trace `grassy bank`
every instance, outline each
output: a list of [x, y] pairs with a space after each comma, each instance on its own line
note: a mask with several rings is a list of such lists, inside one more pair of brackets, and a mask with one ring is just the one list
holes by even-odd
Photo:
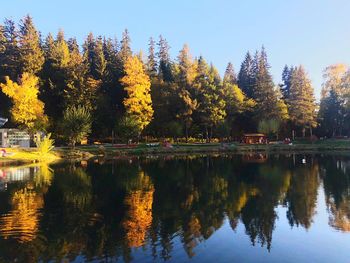
[[241, 154], [258, 152], [277, 153], [296, 153], [337, 152], [350, 153], [350, 140], [325, 140], [312, 143], [307, 141], [295, 141], [292, 145], [280, 144], [256, 145], [251, 145], [235, 143], [228, 143], [222, 144], [218, 143], [202, 144], [187, 144], [181, 143], [172, 145], [172, 147], [155, 146], [151, 147], [146, 144], [140, 144], [133, 148], [125, 146], [101, 145], [96, 145], [80, 146], [73, 150], [68, 147], [56, 147], [53, 152], [43, 156], [34, 148], [30, 149], [10, 148], [6, 149], [8, 156], [0, 158], [0, 163], [15, 162], [21, 162], [25, 163], [32, 162], [50, 162], [59, 160], [84, 159], [88, 159], [95, 156], [101, 156], [109, 158], [113, 157], [129, 155], [176, 154], [209, 153], [237, 153]]
[[56, 161], [60, 159], [60, 156], [55, 153], [56, 152], [50, 153], [44, 154], [44, 155], [36, 150], [36, 148], [0, 148], [6, 150], [6, 156], [4, 157], [0, 157], [0, 162], [2, 163], [21, 162], [25, 163], [40, 162], [51, 162]]
[[217, 143], [203, 144], [175, 144], [171, 147], [155, 146], [151, 147], [144, 144], [140, 144], [133, 148], [109, 145], [97, 146], [99, 145], [83, 146], [77, 147], [75, 154], [72, 155], [71, 149], [65, 147], [55, 149], [65, 159], [67, 156], [79, 156], [79, 152], [87, 157], [92, 156], [102, 156], [111, 157], [127, 155], [161, 154], [186, 153], [218, 153], [222, 152], [241, 153], [261, 152], [290, 153], [324, 152], [350, 152], [350, 140], [326, 140], [324, 141], [320, 141], [313, 143], [306, 141], [297, 141], [291, 145], [282, 144], [252, 145], [233, 143], [229, 143], [221, 144]]

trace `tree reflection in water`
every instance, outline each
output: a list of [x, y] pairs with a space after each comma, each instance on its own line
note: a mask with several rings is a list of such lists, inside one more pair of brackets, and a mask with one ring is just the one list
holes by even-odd
[[56, 164], [52, 166], [30, 167], [30, 176], [24, 181], [6, 181], [7, 188], [0, 192], [0, 258], [5, 261], [21, 261], [30, 262], [54, 260], [59, 261], [76, 259], [81, 256], [85, 260], [115, 260], [119, 258], [127, 262], [133, 260], [135, 249], [141, 247], [145, 250], [149, 249], [154, 261], [171, 259], [175, 243], [175, 237], [179, 239], [189, 258], [196, 256], [196, 246], [207, 240], [228, 221], [233, 231], [241, 224], [253, 245], [258, 244], [270, 250], [273, 242], [273, 234], [276, 227], [278, 207], [285, 207], [287, 212], [284, 216], [288, 219], [289, 225], [308, 229], [312, 227], [315, 214], [319, 188], [323, 185], [329, 217], [329, 226], [342, 231], [350, 231], [350, 163], [348, 157], [307, 156], [305, 165], [301, 161], [304, 156], [272, 155], [256, 161], [251, 157], [233, 155], [141, 158], [97, 162]]

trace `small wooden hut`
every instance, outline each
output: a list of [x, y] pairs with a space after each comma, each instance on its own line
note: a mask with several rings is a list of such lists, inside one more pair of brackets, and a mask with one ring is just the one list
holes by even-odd
[[242, 143], [249, 144], [267, 144], [268, 142], [266, 135], [262, 134], [261, 134], [255, 133], [257, 134], [244, 134], [242, 138]]

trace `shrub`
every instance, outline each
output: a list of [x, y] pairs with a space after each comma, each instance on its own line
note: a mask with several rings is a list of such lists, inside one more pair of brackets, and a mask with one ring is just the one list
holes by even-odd
[[50, 138], [52, 134], [48, 134], [48, 135], [41, 139], [39, 138], [36, 139], [35, 142], [37, 150], [41, 159], [45, 159], [48, 155], [54, 148], [54, 140]]
[[72, 107], [68, 107], [64, 113], [63, 120], [63, 132], [66, 138], [73, 147], [74, 148], [77, 142], [81, 141], [87, 137], [91, 131], [92, 120], [91, 115], [87, 108], [82, 106]]

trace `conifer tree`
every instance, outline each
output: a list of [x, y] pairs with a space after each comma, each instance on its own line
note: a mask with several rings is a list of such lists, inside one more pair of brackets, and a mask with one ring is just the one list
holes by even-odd
[[61, 29], [57, 35], [56, 41], [50, 33], [45, 41], [44, 47], [45, 55], [45, 61], [41, 76], [42, 81], [40, 97], [45, 104], [45, 111], [49, 117], [56, 121], [62, 116], [66, 104], [65, 99], [65, 92], [67, 81], [68, 73], [71, 61], [71, 56], [68, 44], [67, 43], [64, 38], [64, 34]]
[[157, 75], [158, 71], [158, 69], [157, 71], [158, 66], [155, 54], [155, 42], [152, 37], [151, 37], [149, 41], [148, 57], [147, 62], [147, 71], [150, 77], [153, 78]]
[[160, 35], [158, 44], [159, 50], [157, 54], [159, 59], [159, 73], [160, 79], [161, 79], [167, 82], [173, 81], [173, 77], [172, 72], [169, 51], [170, 48], [168, 43], [165, 38], [164, 39], [162, 35]]
[[124, 67], [125, 72], [125, 76], [120, 80], [124, 87], [127, 93], [127, 97], [124, 99], [124, 103], [125, 109], [127, 116], [132, 117], [136, 121], [140, 134], [145, 127], [149, 124], [152, 119], [153, 115], [153, 111], [151, 98], [150, 93], [150, 82], [149, 78], [144, 71], [144, 67], [142, 63], [137, 56], [130, 56], [126, 61]]
[[226, 68], [223, 80], [225, 82], [227, 82], [231, 84], [236, 85], [237, 83], [237, 79], [234, 69], [233, 64], [230, 62], [229, 62]]
[[8, 76], [12, 79], [16, 79], [20, 74], [19, 70], [20, 68], [20, 63], [19, 65], [20, 57], [18, 43], [18, 32], [16, 28], [15, 24], [13, 20], [5, 19], [3, 30], [3, 49], [4, 49], [2, 58], [1, 59], [1, 72], [2, 78]]
[[311, 87], [311, 82], [302, 66], [299, 66], [293, 73], [291, 80], [291, 83], [289, 100], [287, 101], [290, 118], [295, 127], [301, 128], [302, 132], [302, 136], [305, 137], [306, 128], [310, 128], [310, 134], [312, 134], [312, 128], [316, 126], [316, 105], [312, 85]]
[[96, 40], [91, 32], [89, 34], [83, 46], [84, 52], [84, 58], [89, 67], [89, 73], [94, 79], [98, 80], [103, 78], [105, 69], [106, 69], [106, 63], [103, 51], [103, 44], [101, 36], [100, 38], [99, 36]]
[[255, 69], [255, 85], [253, 95], [254, 100], [256, 101], [257, 111], [257, 119], [260, 120], [263, 118], [279, 118], [280, 113], [277, 106], [277, 96], [274, 85], [272, 77], [269, 71], [270, 66], [267, 61], [267, 55], [265, 51], [264, 46], [259, 54], [257, 53], [254, 59]]
[[19, 46], [20, 62], [21, 72], [27, 72], [31, 74], [37, 74], [42, 68], [44, 61], [44, 55], [40, 43], [40, 37], [33, 23], [32, 19], [29, 15], [25, 17], [20, 21], [19, 40]]
[[286, 64], [285, 66], [282, 73], [282, 83], [280, 87], [283, 99], [286, 100], [288, 100], [290, 94], [291, 78], [293, 74], [293, 70], [294, 71], [297, 69], [294, 67], [293, 66], [289, 67]]
[[253, 98], [254, 89], [255, 85], [255, 77], [254, 66], [253, 64], [254, 62], [249, 52], [247, 52], [247, 53], [243, 62], [242, 62], [238, 77], [238, 84], [241, 90], [245, 93], [248, 98]]
[[128, 30], [126, 29], [125, 29], [122, 35], [122, 39], [120, 43], [119, 57], [124, 64], [131, 55], [132, 57], [132, 53], [130, 45], [131, 41]]

